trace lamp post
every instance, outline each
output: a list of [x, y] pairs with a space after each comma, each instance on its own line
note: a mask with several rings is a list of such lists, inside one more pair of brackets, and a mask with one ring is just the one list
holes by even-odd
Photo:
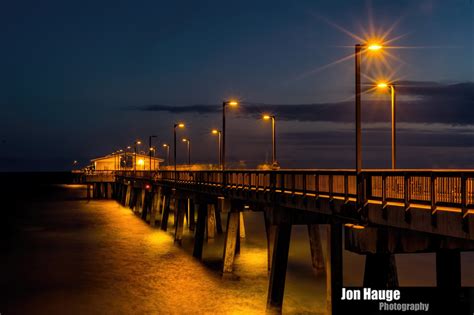
[[221, 138], [221, 131], [217, 129], [213, 129], [212, 132], [212, 134], [217, 134], [218, 136], [218, 158], [219, 168], [222, 168], [222, 155]]
[[[176, 146], [176, 128], [183, 128], [185, 127], [184, 123], [175, 123], [174, 126], [174, 159], [174, 171], [176, 172], [176, 167], [177, 163], [176, 158], [176, 151], [177, 153]], [[176, 177], [176, 173], [175, 174]]]
[[225, 166], [226, 162], [225, 157], [226, 159], [225, 152], [225, 145], [226, 133], [225, 135], [226, 129], [225, 114], [225, 110], [227, 105], [232, 106], [238, 106], [238, 102], [234, 100], [231, 100], [227, 101], [223, 101], [222, 106], [222, 115], [223, 113], [222, 120], [222, 159], [221, 157], [222, 170], [225, 170]]
[[191, 142], [189, 138], [183, 138], [182, 141], [187, 143], [188, 160], [188, 166], [192, 165], [191, 164], [191, 146], [190, 144]]
[[377, 88], [384, 90], [388, 88], [390, 92], [391, 98], [391, 153], [391, 161], [392, 169], [396, 169], [396, 95], [395, 84], [388, 84], [384, 82], [382, 82], [377, 84]]
[[380, 44], [374, 43], [369, 44], [356, 44], [355, 47], [355, 111], [356, 151], [356, 193], [357, 197], [356, 206], [357, 211], [362, 210], [363, 208], [363, 202], [364, 198], [363, 194], [364, 190], [364, 184], [362, 174], [362, 163], [361, 140], [361, 55], [363, 51], [377, 52], [383, 48]]
[[276, 157], [276, 131], [275, 116], [271, 115], [263, 115], [263, 119], [266, 120], [271, 120], [272, 126], [272, 167], [275, 168], [278, 166], [277, 160]]
[[137, 145], [140, 145], [141, 143], [141, 141], [140, 140], [136, 140], [134, 143], [134, 171], [136, 171], [137, 153]]
[[366, 51], [376, 52], [384, 48], [380, 44], [374, 43], [369, 44], [356, 44], [355, 47], [355, 118], [356, 122], [355, 126], [356, 132], [356, 172], [358, 176], [362, 169], [361, 139], [361, 56], [363, 49]]
[[152, 169], [152, 150], [153, 152], [152, 143], [152, 138], [156, 138], [158, 136], [154, 135], [150, 135], [149, 138], [149, 165], [150, 163], [149, 168], [151, 173]]
[[166, 148], [166, 153], [167, 151], [166, 158], [167, 163], [168, 167], [170, 164], [170, 160], [169, 162], [170, 156], [170, 149], [169, 145], [165, 143], [164, 145], [163, 143], [163, 147]]

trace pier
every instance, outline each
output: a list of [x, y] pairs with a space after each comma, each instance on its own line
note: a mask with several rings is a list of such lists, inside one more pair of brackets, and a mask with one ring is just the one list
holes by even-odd
[[[469, 218], [474, 212], [474, 170], [365, 170], [358, 174], [353, 170], [218, 170], [187, 171], [158, 170], [154, 171], [133, 171], [97, 172], [82, 176], [82, 181], [88, 185], [88, 198], [113, 198], [133, 211], [152, 226], [168, 231], [170, 215], [174, 217], [174, 241], [180, 244], [185, 226], [194, 232], [194, 256], [200, 260], [205, 240], [214, 237], [215, 233], [226, 233], [222, 261], [222, 275], [232, 273], [234, 257], [240, 250], [240, 239], [246, 236], [242, 212], [249, 211], [263, 212], [268, 246], [269, 281], [267, 307], [271, 310], [281, 310], [292, 225], [307, 225], [313, 266], [316, 273], [325, 273], [327, 281], [327, 306], [329, 314], [337, 314], [337, 304], [342, 288], [342, 261], [343, 241], [345, 249], [366, 256], [364, 286], [375, 288], [392, 288], [398, 286], [397, 269], [393, 254], [429, 252], [436, 253], [436, 266], [437, 286], [446, 290], [461, 288], [460, 252], [474, 249], [473, 221]], [[323, 255], [319, 227], [327, 224], [327, 254]], [[226, 227], [221, 223], [223, 215], [227, 216]]]

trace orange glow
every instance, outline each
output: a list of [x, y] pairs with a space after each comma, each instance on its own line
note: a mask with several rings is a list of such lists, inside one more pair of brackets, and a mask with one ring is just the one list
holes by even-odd
[[372, 43], [367, 45], [367, 49], [371, 51], [377, 51], [383, 48], [383, 46], [377, 43]]
[[138, 140], [137, 139], [136, 144], [140, 145], [142, 143], [140, 142], [142, 141]]
[[182, 141], [185, 142], [190, 141], [186, 138], [183, 138]]
[[138, 165], [144, 165], [144, 160], [143, 159], [139, 159], [137, 162]]
[[168, 144], [163, 144], [163, 147], [168, 147]]
[[183, 123], [179, 123], [176, 125], [180, 128], [184, 128], [185, 126], [185, 124]]
[[156, 150], [152, 147], [148, 150], [152, 151]]
[[145, 190], [146, 188], [147, 190], [150, 189], [151, 186], [148, 184], [146, 184], [145, 186]]
[[266, 120], [272, 119], [271, 118], [271, 116], [269, 115], [263, 115], [263, 119]]
[[388, 86], [389, 85], [385, 82], [381, 82], [377, 84], [377, 87], [381, 89], [386, 89]]
[[239, 104], [237, 101], [233, 100], [232, 100], [228, 102], [228, 105], [233, 106], [238, 106]]
[[218, 134], [219, 132], [219, 130], [215, 129], [214, 128], [211, 132], [213, 133], [211, 134]]

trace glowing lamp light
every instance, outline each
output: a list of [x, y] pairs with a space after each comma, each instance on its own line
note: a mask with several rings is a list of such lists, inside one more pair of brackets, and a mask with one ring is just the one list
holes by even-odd
[[180, 128], [184, 128], [185, 126], [185, 124], [183, 123], [178, 123], [177, 127], [178, 126]]
[[377, 87], [381, 89], [386, 89], [388, 86], [389, 85], [385, 82], [381, 82], [377, 84]]
[[187, 142], [189, 140], [185, 138], [182, 139], [183, 142]]
[[139, 140], [135, 142], [137, 143], [136, 144], [140, 145], [141, 143], [141, 141]]
[[139, 159], [137, 162], [138, 165], [144, 165], [144, 160], [143, 159]]
[[163, 144], [163, 147], [168, 147], [168, 144]]
[[145, 187], [145, 189], [149, 190], [151, 187], [149, 184], [146, 184]]
[[271, 118], [271, 116], [269, 115], [263, 115], [263, 119], [266, 120], [272, 119]]
[[212, 132], [212, 134], [218, 134], [219, 131], [216, 129], [214, 129], [210, 132]]
[[239, 104], [237, 101], [233, 100], [231, 101], [230, 102], [229, 100], [228, 105], [233, 106], [238, 106]]
[[367, 47], [368, 50], [373, 51], [377, 51], [383, 48], [380, 44], [374, 43], [370, 44]]

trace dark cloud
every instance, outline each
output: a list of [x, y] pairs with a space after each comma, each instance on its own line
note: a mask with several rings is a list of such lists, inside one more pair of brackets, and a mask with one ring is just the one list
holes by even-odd
[[[424, 123], [469, 124], [474, 124], [474, 83], [469, 82], [454, 84], [446, 84], [434, 82], [412, 81], [402, 81], [397, 83], [396, 89], [398, 97], [397, 106], [397, 122]], [[283, 105], [250, 103], [246, 103], [241, 107], [240, 115], [255, 117], [267, 112], [276, 114], [280, 120], [296, 121], [354, 122], [354, 100], [344, 102], [307, 104], [287, 104]], [[166, 105], [147, 105], [134, 107], [131, 109], [143, 111], [156, 111], [174, 113], [214, 114], [220, 112], [219, 104], [209, 105], [170, 106]], [[390, 120], [390, 107], [387, 100], [370, 100], [364, 99], [362, 106], [364, 122], [385, 122]]]

